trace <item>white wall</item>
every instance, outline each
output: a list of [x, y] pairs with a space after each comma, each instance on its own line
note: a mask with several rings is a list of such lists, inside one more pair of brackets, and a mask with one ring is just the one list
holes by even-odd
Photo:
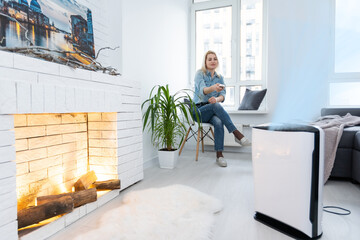
[[[297, 120], [312, 120], [319, 115], [321, 107], [327, 106], [327, 84], [329, 60], [330, 36], [330, 0], [268, 0], [268, 72], [267, 76], [268, 87], [267, 98], [268, 114], [254, 115], [232, 115], [233, 122], [259, 124], [273, 121], [282, 122]], [[117, 7], [111, 4], [109, 14], [113, 19], [116, 15], [118, 20], [110, 20], [114, 31], [113, 41], [118, 41], [122, 38], [123, 53], [122, 58], [115, 57], [112, 65], [117, 66], [123, 59], [122, 68], [123, 78], [142, 82], [142, 101], [147, 97], [151, 88], [157, 84], [169, 84], [172, 89], [184, 88], [190, 76], [189, 69], [190, 4], [191, 0], [154, 0], [150, 1], [142, 0], [123, 0], [112, 2], [122, 3], [122, 35], [116, 30], [121, 28]], [[155, 158], [157, 154], [152, 145], [148, 134], [144, 134], [144, 162]]]
[[[103, 15], [106, 19], [106, 26], [111, 30], [104, 34], [109, 34], [105, 37], [108, 41], [106, 47], [117, 48], [114, 50], [109, 49], [102, 51], [102, 55], [104, 55], [109, 58], [107, 65], [113, 67], [117, 69], [119, 73], [123, 73], [123, 59], [122, 53], [123, 49], [122, 36], [122, 20], [123, 22], [122, 15], [122, 0], [116, 1], [100, 0], [100, 4], [104, 7], [103, 11]], [[99, 29], [100, 31], [104, 29]]]
[[[180, 89], [185, 88], [188, 81], [189, 73], [189, 23], [190, 1], [186, 0], [123, 0], [122, 2], [123, 14], [122, 18], [123, 64], [123, 77], [128, 80], [134, 80], [142, 82], [142, 92], [141, 90], [142, 101], [147, 98], [153, 86], [159, 84], [169, 84], [170, 89], [174, 92]], [[143, 146], [144, 161], [146, 162], [157, 157], [157, 152], [152, 145], [149, 134], [144, 133]], [[115, 12], [110, 14], [114, 16]]]
[[269, 100], [270, 120], [277, 121], [297, 119], [304, 120], [310, 120], [319, 115], [321, 107], [325, 107], [327, 103], [327, 83], [330, 57], [329, 50], [331, 41], [330, 34], [330, 1], [326, 0], [317, 0], [319, 1], [305, 0], [288, 1], [286, 0], [269, 0], [269, 51], [268, 66]]
[[320, 114], [320, 108], [326, 106], [327, 100], [327, 82], [329, 65], [330, 29], [330, 2], [327, 0], [320, 0], [316, 1], [310, 0], [268, 0], [268, 69], [267, 88], [268, 86], [267, 98], [268, 114], [262, 115], [237, 115], [233, 116], [234, 122], [240, 122], [257, 124], [275, 121], [278, 122], [285, 122], [297, 120], [312, 120]]

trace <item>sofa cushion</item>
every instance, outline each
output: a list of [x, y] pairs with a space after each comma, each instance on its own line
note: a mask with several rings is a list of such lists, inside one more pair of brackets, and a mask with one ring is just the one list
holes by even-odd
[[351, 178], [352, 176], [352, 159], [353, 149], [345, 148], [338, 148], [336, 154], [336, 156], [333, 168], [331, 173], [331, 177]]
[[258, 110], [259, 107], [264, 98], [267, 91], [267, 89], [257, 90], [251, 90], [247, 88], [244, 96], [238, 109], [239, 110]]
[[[352, 163], [352, 179], [360, 183], [360, 151], [359, 151], [355, 149], [353, 150]], [[358, 135], [359, 137], [360, 135], [360, 134]]]
[[[352, 126], [354, 127], [350, 127], [344, 128], [344, 130], [338, 146], [340, 148], [353, 148], [354, 146], [355, 136], [360, 130], [360, 126]], [[359, 147], [358, 149], [360, 149]]]
[[359, 151], [360, 151], [360, 131], [356, 133], [355, 136], [354, 142], [354, 146], [353, 148]]

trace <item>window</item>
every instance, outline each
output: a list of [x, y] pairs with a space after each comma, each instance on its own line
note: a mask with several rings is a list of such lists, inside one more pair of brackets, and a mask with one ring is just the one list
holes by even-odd
[[[231, 62], [231, 37], [232, 15], [232, 6], [228, 7], [223, 7], [211, 9], [199, 10], [195, 12], [196, 24], [196, 69], [200, 69], [202, 65], [203, 57], [204, 53], [209, 50], [212, 50], [216, 52], [219, 60], [225, 60], [226, 64], [220, 64], [219, 72], [224, 75], [225, 78], [231, 78], [231, 64], [227, 64]], [[222, 68], [226, 65], [226, 69]]]
[[332, 97], [330, 100], [330, 105], [347, 106], [356, 105], [360, 105], [360, 96], [359, 92], [360, 88], [360, 82], [340, 82], [338, 83], [330, 83], [330, 94]]
[[226, 86], [226, 92], [227, 92], [225, 100], [223, 104], [224, 106], [228, 106], [231, 107], [235, 106], [235, 87], [233, 86]]
[[335, 19], [335, 73], [348, 72], [360, 72], [360, 30], [358, 24], [360, 21], [360, 1], [356, 0], [336, 0]]
[[[242, 93], [247, 87], [251, 89], [261, 89], [266, 88], [265, 74], [264, 67], [265, 67], [263, 54], [264, 50], [263, 3], [267, 0], [194, 0], [192, 6], [192, 32], [191, 67], [192, 79], [195, 74], [196, 70], [200, 69], [202, 64], [204, 53], [209, 50], [213, 50], [217, 53], [219, 61], [219, 67], [216, 71], [223, 75], [227, 92], [226, 98], [223, 106], [229, 109], [237, 109], [240, 104], [242, 97]], [[191, 84], [193, 85], [193, 78]]]
[[359, 95], [360, 89], [360, 31], [358, 25], [357, 25], [360, 20], [359, 10], [360, 12], [360, 2], [357, 0], [334, 0], [334, 30], [333, 37], [334, 41], [333, 48], [334, 52], [333, 53], [334, 58], [333, 63], [333, 74], [329, 84], [329, 104], [336, 106], [360, 106], [360, 99]]
[[[252, 81], [261, 81], [263, 77], [262, 76], [262, 65], [263, 57], [262, 59], [263, 29], [263, 7], [262, 0], [245, 0], [241, 1], [240, 26], [240, 80], [243, 81], [251, 80]], [[262, 84], [256, 83], [262, 85]]]

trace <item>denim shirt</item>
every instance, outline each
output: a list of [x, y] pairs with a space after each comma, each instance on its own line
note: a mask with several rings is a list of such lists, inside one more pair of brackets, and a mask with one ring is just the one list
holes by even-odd
[[225, 100], [226, 92], [225, 87], [222, 91], [218, 92], [214, 91], [210, 93], [205, 95], [203, 91], [205, 87], [209, 87], [217, 83], [224, 84], [224, 82], [223, 77], [219, 75], [215, 72], [214, 76], [212, 77], [211, 78], [211, 74], [208, 70], [206, 74], [204, 74], [202, 70], [198, 70], [195, 75], [195, 91], [193, 100], [197, 105], [197, 103], [206, 102], [212, 97], [217, 97], [221, 95], [224, 96], [224, 100]]

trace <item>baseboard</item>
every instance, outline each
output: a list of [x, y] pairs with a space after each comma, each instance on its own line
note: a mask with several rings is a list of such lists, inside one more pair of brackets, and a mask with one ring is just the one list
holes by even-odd
[[[224, 152], [228, 152], [243, 153], [251, 153], [252, 151], [252, 150], [251, 146], [244, 147], [240, 147], [239, 145], [235, 146], [224, 146]], [[196, 151], [196, 142], [192, 143], [193, 142], [190, 142], [186, 144], [185, 143], [184, 150], [195, 151]], [[214, 148], [214, 146], [210, 145], [204, 145], [204, 150], [207, 151], [215, 151]], [[201, 151], [201, 144], [200, 147], [199, 151]]]
[[[244, 147], [240, 147], [239, 145], [235, 146], [224, 146], [224, 152], [228, 152], [241, 153], [251, 153], [252, 151], [252, 150], [251, 146]], [[205, 151], [215, 151], [214, 148], [214, 146], [209, 145], [205, 145], [204, 148]]]
[[146, 160], [144, 160], [143, 166], [144, 170], [149, 168], [158, 166], [159, 165], [158, 162], [158, 156], [155, 156]]

